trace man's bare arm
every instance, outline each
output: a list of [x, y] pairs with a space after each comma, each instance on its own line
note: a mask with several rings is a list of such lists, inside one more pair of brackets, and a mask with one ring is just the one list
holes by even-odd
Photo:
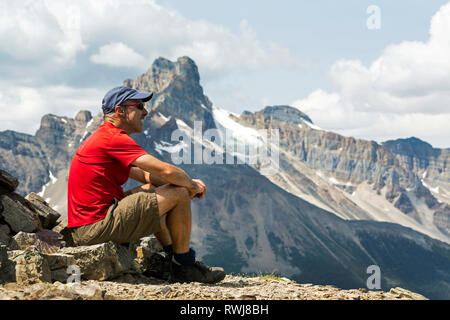
[[168, 182], [164, 180], [155, 174], [149, 174], [151, 173], [145, 171], [140, 168], [136, 167], [132, 167], [130, 173], [130, 178], [131, 178], [143, 184], [151, 184], [157, 187], [161, 186], [168, 183]]
[[150, 176], [151, 183], [157, 187], [167, 184], [168, 182], [163, 179], [157, 175], [155, 174], [149, 174]]
[[147, 184], [151, 183], [150, 178], [150, 174], [137, 167], [132, 167], [130, 171], [130, 175], [129, 177], [136, 181], [137, 181], [143, 184]]
[[191, 194], [196, 194], [203, 191], [203, 187], [191, 179], [182, 169], [168, 163], [162, 161], [148, 154], [139, 157], [131, 163], [131, 164], [145, 171], [150, 173], [150, 176], [155, 175], [159, 177], [165, 181], [172, 184], [185, 187], [189, 190]]

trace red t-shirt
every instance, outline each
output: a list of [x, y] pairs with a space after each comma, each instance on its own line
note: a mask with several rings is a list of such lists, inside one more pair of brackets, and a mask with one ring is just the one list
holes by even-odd
[[128, 180], [131, 168], [131, 162], [143, 155], [147, 154], [125, 131], [116, 127], [109, 122], [105, 122], [82, 143], [74, 155], [71, 165], [68, 181], [68, 227], [75, 227], [93, 223], [103, 219], [114, 198], [120, 200], [125, 196], [121, 185]]

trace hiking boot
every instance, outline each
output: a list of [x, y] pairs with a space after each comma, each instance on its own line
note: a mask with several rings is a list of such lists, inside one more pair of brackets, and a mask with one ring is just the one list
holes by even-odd
[[169, 281], [173, 283], [174, 282], [178, 282], [182, 283], [187, 282], [215, 283], [216, 283], [224, 279], [226, 274], [222, 268], [218, 267], [209, 267], [198, 261], [197, 260], [194, 264], [190, 265], [180, 265], [176, 263], [172, 262], [171, 265], [171, 269]]
[[147, 270], [143, 272], [143, 276], [144, 275], [148, 277], [153, 277], [159, 279], [165, 280], [169, 280], [170, 276], [171, 264], [173, 254], [168, 254], [163, 252], [159, 252], [151, 255], [147, 261], [148, 267], [147, 265]]

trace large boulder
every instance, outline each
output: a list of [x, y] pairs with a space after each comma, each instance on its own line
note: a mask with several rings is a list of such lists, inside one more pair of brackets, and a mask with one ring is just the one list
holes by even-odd
[[40, 228], [40, 222], [37, 214], [33, 212], [29, 204], [19, 195], [15, 193], [0, 196], [0, 202], [2, 202], [4, 209], [1, 215], [5, 221], [15, 233], [22, 231], [27, 232], [34, 232]]
[[47, 229], [51, 229], [59, 224], [57, 221], [61, 216], [58, 212], [51, 208], [47, 202], [41, 197], [35, 193], [31, 192], [33, 193], [28, 194], [25, 198], [27, 200], [31, 203], [35, 210], [34, 210], [39, 216], [40, 221], [43, 228]]
[[82, 278], [89, 280], [105, 280], [112, 279], [120, 275], [121, 273], [132, 270], [133, 262], [135, 255], [131, 249], [130, 251], [127, 247], [111, 242], [104, 243], [90, 246], [84, 246], [63, 248], [59, 251], [65, 254], [72, 255], [75, 259], [75, 263], [80, 269]]

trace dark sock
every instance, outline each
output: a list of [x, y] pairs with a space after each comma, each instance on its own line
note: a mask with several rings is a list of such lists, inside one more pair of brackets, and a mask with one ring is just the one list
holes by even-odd
[[165, 253], [169, 255], [173, 254], [173, 245], [171, 244], [167, 246], [163, 246], [163, 249]]
[[174, 253], [173, 260], [174, 262], [179, 264], [182, 265], [191, 265], [195, 263], [195, 252], [191, 247], [190, 250], [188, 252], [179, 254], [178, 253]]

